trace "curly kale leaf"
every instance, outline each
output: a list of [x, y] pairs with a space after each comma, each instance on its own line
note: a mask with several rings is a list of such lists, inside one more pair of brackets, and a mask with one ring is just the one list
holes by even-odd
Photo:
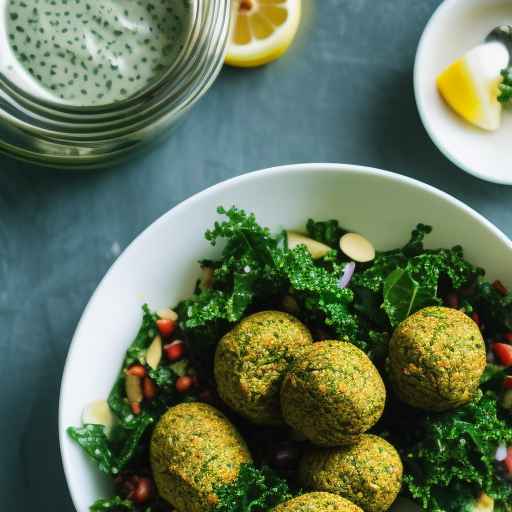
[[252, 304], [259, 300], [263, 300], [280, 292], [286, 287], [284, 276], [277, 272], [274, 262], [274, 252], [279, 251], [277, 238], [272, 237], [268, 229], [258, 225], [253, 215], [233, 207], [229, 211], [219, 207], [218, 213], [227, 216], [225, 221], [215, 223], [213, 229], [207, 231], [206, 238], [213, 246], [223, 239], [226, 244], [222, 252], [222, 258], [218, 261], [210, 261], [206, 264], [213, 269], [213, 279], [211, 288], [198, 288], [192, 297], [181, 302], [177, 307], [183, 327], [191, 341], [205, 347], [214, 345], [230, 325], [240, 320]]
[[221, 260], [207, 263], [214, 269], [212, 287], [198, 290], [193, 297], [180, 303], [178, 308], [184, 329], [194, 345], [213, 346], [233, 323], [237, 322], [252, 308], [272, 303], [273, 298], [282, 296], [289, 291], [297, 295], [303, 306], [303, 315], [319, 317], [341, 337], [354, 337], [357, 332], [357, 320], [350, 312], [348, 306], [354, 298], [351, 290], [343, 290], [338, 287], [339, 269], [331, 271], [315, 263], [306, 248], [302, 246], [290, 250], [280, 244], [278, 238], [271, 235], [268, 229], [258, 225], [254, 216], [234, 207], [228, 210], [219, 207], [218, 212], [228, 217], [224, 222], [216, 222], [213, 229], [207, 232], [206, 238], [215, 245], [221, 238], [226, 240]]
[[461, 246], [456, 246], [450, 249], [425, 250], [423, 244], [424, 237], [431, 231], [431, 227], [419, 223], [412, 233], [410, 241], [401, 249], [378, 254], [371, 266], [354, 276], [352, 286], [357, 290], [355, 307], [379, 327], [383, 327], [381, 318], [376, 306], [379, 298], [384, 298], [378, 306], [383, 308], [387, 315], [391, 326], [394, 327], [408, 316], [423, 307], [442, 303], [438, 291], [441, 280], [447, 279], [455, 290], [467, 285], [484, 272], [465, 261]]
[[420, 222], [412, 232], [410, 239], [406, 245], [400, 251], [407, 257], [412, 257], [420, 255], [424, 250], [424, 240], [426, 236], [432, 232], [432, 227], [421, 223]]
[[357, 339], [358, 325], [356, 317], [350, 312], [349, 307], [353, 300], [353, 292], [347, 288], [341, 289], [338, 285], [337, 277], [322, 267], [316, 266], [305, 246], [299, 246], [290, 251], [284, 251], [280, 253], [275, 253], [275, 265], [287, 278], [292, 288], [302, 300], [303, 310], [302, 314], [306, 317], [322, 315], [324, 323], [333, 329], [338, 337], [353, 340]]
[[232, 483], [215, 488], [215, 492], [219, 499], [215, 512], [265, 512], [271, 509], [292, 497], [292, 495], [285, 480], [277, 476], [273, 471], [266, 467], [259, 469], [250, 464], [245, 464], [241, 466], [237, 479]]
[[[500, 476], [495, 464], [495, 451], [501, 443], [512, 444], [512, 426], [498, 418], [496, 399], [492, 396], [484, 396], [457, 410], [441, 414], [427, 416], [414, 430], [412, 443], [402, 453], [406, 469], [405, 484], [412, 497], [416, 499], [423, 509], [432, 512], [458, 512], [463, 509], [462, 502], [468, 503], [474, 500], [482, 490], [497, 501], [497, 505], [508, 503], [512, 498], [512, 484]], [[453, 497], [459, 497], [455, 504]]]
[[306, 225], [306, 229], [309, 236], [313, 239], [329, 246], [337, 249], [340, 239], [347, 231], [339, 226], [338, 220], [319, 221], [321, 222], [314, 221], [313, 219], [309, 219]]

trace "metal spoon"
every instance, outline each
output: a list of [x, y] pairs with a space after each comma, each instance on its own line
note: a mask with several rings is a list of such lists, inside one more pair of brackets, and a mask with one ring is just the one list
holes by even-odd
[[509, 61], [508, 65], [510, 66], [512, 62], [512, 25], [502, 25], [494, 28], [488, 35], [485, 40], [487, 42], [499, 42], [505, 46], [509, 54]]

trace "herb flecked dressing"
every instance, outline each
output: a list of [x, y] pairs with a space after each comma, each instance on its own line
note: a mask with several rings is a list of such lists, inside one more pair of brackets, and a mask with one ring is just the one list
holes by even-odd
[[188, 33], [191, 19], [191, 0], [101, 0], [8, 0], [5, 15], [8, 43], [17, 65], [28, 76], [23, 82], [33, 85], [31, 93], [37, 95], [38, 90], [47, 99], [78, 106], [104, 105], [125, 99], [136, 94], [159, 79], [178, 57]]

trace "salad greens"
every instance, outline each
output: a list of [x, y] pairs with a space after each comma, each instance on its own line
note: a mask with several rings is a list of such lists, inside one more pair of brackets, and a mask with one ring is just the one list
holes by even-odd
[[[338, 248], [339, 238], [347, 231], [335, 220], [320, 221], [308, 220], [305, 228], [310, 237], [333, 248], [322, 259], [313, 260], [305, 245], [288, 250], [286, 232], [275, 236], [258, 224], [254, 216], [234, 207], [217, 209], [224, 218], [207, 231], [206, 238], [212, 245], [223, 243], [220, 259], [199, 262], [213, 274], [209, 282], [198, 282], [194, 294], [176, 305], [179, 321], [177, 335], [187, 343], [188, 357], [175, 363], [166, 362], [147, 372], [159, 390], [155, 399], [144, 403], [140, 414], [134, 414], [125, 396], [125, 370], [135, 364], [145, 365], [146, 350], [157, 333], [157, 316], [144, 305], [141, 329], [127, 352], [122, 369], [107, 402], [118, 420], [108, 438], [101, 426], [93, 425], [69, 429], [69, 434], [97, 464], [100, 470], [113, 476], [129, 471], [149, 473], [148, 443], [153, 426], [168, 407], [179, 402], [196, 399], [193, 393], [177, 393], [176, 380], [196, 370], [202, 382], [213, 386], [212, 361], [217, 341], [241, 318], [258, 310], [277, 309], [290, 311], [308, 326], [316, 339], [337, 339], [351, 341], [366, 352], [384, 373], [389, 340], [394, 328], [409, 315], [426, 306], [444, 304], [450, 294], [457, 294], [459, 308], [468, 314], [478, 312], [488, 343], [512, 331], [512, 295], [483, 280], [484, 271], [465, 261], [462, 247], [426, 249], [423, 242], [432, 228], [418, 223], [404, 247], [378, 253], [372, 262], [358, 265], [348, 286], [340, 287], [340, 278], [348, 261]], [[428, 512], [470, 512], [479, 492], [484, 491], [495, 500], [496, 512], [511, 512], [512, 483], [504, 478], [495, 460], [496, 449], [502, 444], [512, 445], [512, 415], [500, 406], [504, 379], [512, 373], [501, 365], [489, 363], [481, 382], [482, 395], [465, 407], [441, 414], [414, 411], [393, 399], [388, 407], [390, 411], [375, 431], [390, 438], [400, 452], [405, 464], [404, 493], [413, 498]], [[220, 501], [214, 512], [263, 512], [294, 495], [283, 478], [265, 466], [266, 459], [254, 465], [243, 465], [236, 482], [215, 489]], [[118, 498], [97, 501], [91, 511], [113, 511], [158, 512], [158, 501], [135, 506], [120, 490]], [[240, 424], [244, 435], [250, 435], [250, 427]]]
[[118, 471], [116, 461], [111, 449], [109, 441], [105, 433], [105, 428], [101, 425], [93, 425], [89, 424], [81, 428], [72, 427], [68, 428], [68, 434], [87, 454], [97, 465], [100, 470], [105, 473], [115, 475]]
[[245, 464], [241, 466], [239, 474], [236, 480], [231, 484], [218, 487], [215, 491], [219, 499], [219, 504], [215, 507], [215, 512], [239, 512], [262, 511], [269, 510], [283, 502], [289, 499], [293, 496], [286, 481], [280, 477], [268, 467], [264, 466], [260, 469], [250, 464]]
[[268, 229], [258, 226], [255, 217], [233, 207], [229, 211], [221, 208], [217, 211], [228, 219], [217, 223], [205, 236], [214, 246], [221, 237], [228, 239], [219, 262], [202, 262], [214, 270], [213, 288], [204, 289], [198, 288], [193, 296], [180, 304], [179, 310], [185, 332], [194, 342], [214, 346], [231, 323], [238, 321], [256, 305], [270, 304], [287, 293], [297, 301], [299, 317], [309, 325], [320, 325], [330, 336], [351, 341], [371, 354], [382, 354], [382, 340], [391, 329], [413, 312], [425, 306], [441, 303], [438, 284], [444, 279], [449, 279], [454, 290], [469, 284], [483, 273], [464, 260], [461, 248], [430, 250], [424, 250], [423, 239], [432, 229], [419, 223], [408, 242], [403, 248], [378, 254], [374, 261], [355, 274], [350, 288], [340, 289], [338, 281], [346, 260], [335, 250], [340, 236], [346, 232], [335, 220], [316, 222], [310, 219], [307, 224], [308, 233], [317, 240], [333, 247], [333, 251], [319, 264], [313, 260], [303, 245], [289, 251], [281, 242], [286, 236], [272, 237]]
[[457, 512], [465, 509], [468, 504], [473, 502], [482, 490], [488, 495], [504, 506], [512, 503], [512, 484], [499, 475], [496, 469], [495, 453], [498, 446], [503, 443], [507, 445], [512, 444], [512, 430], [511, 425], [498, 418], [496, 398], [490, 395], [478, 398], [466, 406], [459, 409], [438, 415], [427, 415], [418, 422], [412, 435], [413, 441], [409, 447], [403, 450], [403, 459], [407, 469], [404, 481], [412, 496], [417, 499], [424, 509], [434, 512]]
[[[116, 417], [116, 422], [108, 437], [102, 425], [86, 425], [80, 428], [68, 427], [68, 434], [97, 465], [100, 471], [115, 477], [132, 465], [137, 465], [140, 459], [147, 459], [147, 435], [151, 427], [170, 406], [185, 399], [176, 392], [175, 380], [186, 372], [187, 360], [168, 365], [161, 365], [155, 370], [149, 370], [149, 375], [159, 387], [159, 392], [155, 399], [148, 403], [139, 415], [133, 414], [125, 394], [125, 370], [136, 363], [145, 363], [146, 351], [157, 333], [156, 314], [150, 311], [147, 305], [144, 305], [141, 326], [134, 340], [127, 350], [122, 368], [108, 398], [109, 407]], [[120, 497], [106, 500], [99, 500], [91, 507], [91, 511], [109, 511], [136, 510], [132, 502]], [[149, 507], [143, 508], [144, 512], [152, 512], [153, 508]]]

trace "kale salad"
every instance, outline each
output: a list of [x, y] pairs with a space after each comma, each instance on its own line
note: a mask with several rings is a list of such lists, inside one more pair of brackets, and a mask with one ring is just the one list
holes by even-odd
[[[193, 481], [211, 484], [215, 499], [208, 502], [213, 512], [264, 512], [308, 491], [299, 475], [300, 461], [309, 444], [305, 436], [285, 424], [258, 424], [226, 404], [216, 378], [215, 356], [219, 343], [236, 330], [239, 323], [261, 312], [287, 313], [312, 347], [323, 340], [337, 340], [373, 365], [386, 386], [387, 396], [378, 420], [368, 432], [394, 447], [403, 465], [400, 495], [428, 512], [512, 511], [512, 295], [500, 281], [487, 282], [484, 270], [466, 261], [461, 247], [426, 249], [423, 242], [432, 228], [418, 223], [405, 247], [361, 257], [339, 243], [351, 234], [335, 220], [307, 220], [304, 235], [286, 232], [275, 234], [258, 224], [255, 216], [235, 207], [217, 210], [224, 217], [204, 234], [211, 245], [223, 244], [220, 259], [199, 261], [202, 274], [192, 295], [168, 309], [153, 311], [144, 304], [140, 329], [127, 351], [120, 372], [107, 401], [91, 404], [85, 408], [82, 427], [69, 427], [69, 435], [113, 482], [113, 496], [91, 504], [91, 512], [127, 511], [146, 512], [186, 510], [164, 498], [152, 469], [152, 436], [171, 408], [192, 404], [208, 404], [220, 412], [212, 421], [229, 421], [243, 439], [242, 462], [231, 477], [211, 483], [207, 477], [208, 464], [220, 463], [213, 454], [200, 463], [191, 458], [180, 475], [194, 475]], [[390, 351], [398, 332], [411, 337], [406, 323], [422, 311], [452, 311], [481, 342], [481, 361], [472, 395], [449, 407], [414, 407], [390, 386], [394, 361]], [[169, 423], [169, 437], [183, 434], [176, 423]], [[438, 320], [433, 312], [424, 317], [425, 325]], [[409, 364], [406, 377], [418, 370], [418, 365]], [[356, 249], [369, 252], [364, 240]], [[191, 505], [187, 512], [202, 510]]]

